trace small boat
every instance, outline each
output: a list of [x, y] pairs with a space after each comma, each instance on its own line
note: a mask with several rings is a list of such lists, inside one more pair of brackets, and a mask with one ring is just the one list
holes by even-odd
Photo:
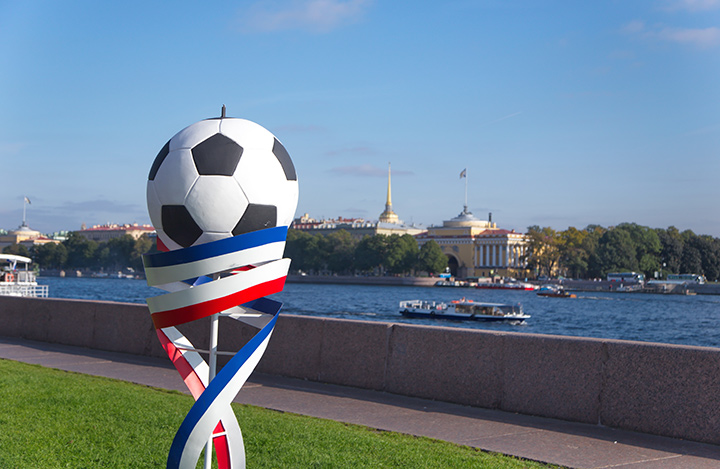
[[562, 288], [552, 285], [546, 285], [539, 288], [537, 292], [538, 296], [548, 297], [563, 298], [576, 298], [577, 296], [568, 292]]
[[[48, 285], [38, 285], [36, 279], [35, 272], [28, 269], [31, 259], [23, 256], [8, 254], [0, 254], [0, 295], [6, 296], [29, 297], [48, 297]], [[17, 263], [24, 263], [24, 269], [17, 269]]]
[[419, 300], [402, 301], [399, 305], [399, 310], [402, 315], [407, 317], [458, 320], [499, 321], [523, 321], [531, 316], [524, 314], [521, 305], [477, 302], [463, 298], [449, 303]]

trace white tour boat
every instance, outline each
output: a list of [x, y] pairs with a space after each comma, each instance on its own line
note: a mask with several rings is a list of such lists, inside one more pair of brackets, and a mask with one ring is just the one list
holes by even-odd
[[441, 319], [462, 320], [497, 321], [522, 321], [531, 317], [524, 313], [520, 304], [516, 305], [478, 302], [464, 299], [456, 300], [449, 303], [419, 300], [401, 301], [399, 310], [402, 315], [407, 317]]
[[[35, 273], [27, 267], [32, 261], [31, 259], [23, 256], [8, 254], [0, 254], [0, 295], [7, 296], [30, 297], [48, 297], [48, 285], [37, 285]], [[24, 264], [24, 269], [18, 269], [17, 267], [18, 263]]]

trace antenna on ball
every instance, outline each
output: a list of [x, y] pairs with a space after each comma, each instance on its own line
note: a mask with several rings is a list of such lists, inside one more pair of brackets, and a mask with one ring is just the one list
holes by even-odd
[[223, 103], [221, 111], [221, 118], [226, 118], [226, 107]]

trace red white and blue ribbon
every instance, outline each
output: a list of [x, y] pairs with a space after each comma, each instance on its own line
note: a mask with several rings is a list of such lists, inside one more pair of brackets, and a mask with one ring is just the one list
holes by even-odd
[[[164, 295], [148, 298], [147, 302], [160, 342], [196, 401], [177, 432], [168, 455], [167, 468], [179, 469], [194, 468], [209, 438], [213, 441], [219, 469], [245, 468], [245, 456], [241, 430], [230, 405], [262, 357], [274, 328], [282, 303], [264, 297], [282, 290], [290, 264], [290, 259], [282, 259], [288, 227], [274, 227], [179, 250], [145, 255], [143, 259], [148, 284], [169, 291]], [[175, 326], [216, 314], [251, 324], [260, 330], [222, 369], [213, 379], [209, 381], [209, 366], [190, 342]]]

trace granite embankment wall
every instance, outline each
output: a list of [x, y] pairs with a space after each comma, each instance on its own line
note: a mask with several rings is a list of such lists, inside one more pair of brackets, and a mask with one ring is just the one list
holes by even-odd
[[[610, 340], [473, 330], [453, 328], [282, 315], [259, 367], [260, 372], [481, 407], [602, 425], [720, 445], [720, 349]], [[0, 336], [13, 337], [143, 355], [165, 357], [156, 336], [145, 305], [75, 300], [0, 297]], [[222, 318], [219, 349], [236, 351], [254, 335], [256, 329]], [[199, 321], [179, 327], [198, 348], [207, 348], [208, 321]]]

